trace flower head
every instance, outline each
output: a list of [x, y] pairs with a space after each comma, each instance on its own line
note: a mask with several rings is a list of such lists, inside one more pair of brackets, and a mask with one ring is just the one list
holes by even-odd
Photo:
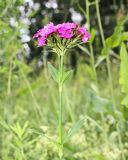
[[85, 42], [89, 40], [90, 39], [90, 35], [86, 29], [87, 28], [81, 27], [80, 26], [77, 30], [78, 35], [81, 35], [83, 43], [84, 42]]
[[38, 45], [41, 46], [45, 45], [46, 43], [46, 39], [47, 41], [48, 36], [57, 31], [56, 30], [56, 29], [53, 23], [51, 22], [47, 25], [43, 27], [45, 28], [43, 28], [38, 31], [37, 32], [33, 37], [33, 38], [37, 38], [38, 42]]
[[56, 32], [56, 29], [53, 23], [51, 22], [47, 25], [43, 27], [45, 28], [43, 28], [38, 31], [37, 32], [33, 37], [33, 38], [37, 38], [41, 36], [46, 38], [51, 34], [54, 32]]
[[61, 23], [63, 24], [59, 24], [56, 26], [57, 32], [59, 36], [59, 37], [63, 38], [70, 39], [73, 37], [73, 30], [78, 26], [74, 23]]
[[[86, 42], [90, 39], [90, 35], [87, 31], [86, 28], [82, 27], [80, 27], [75, 23], [64, 23], [56, 25], [54, 25], [51, 21], [49, 24], [45, 26], [41, 29], [38, 31], [37, 32], [33, 37], [33, 38], [37, 38], [38, 44], [40, 46], [44, 46], [47, 42], [47, 45], [50, 41], [52, 45], [54, 45], [58, 46], [59, 41], [59, 39], [62, 39], [63, 42], [63, 39], [68, 39], [71, 41], [67, 41], [70, 43], [66, 45], [68, 46], [68, 47], [75, 44], [72, 43], [76, 42], [74, 43], [79, 43], [81, 41]], [[64, 43], [60, 44], [59, 45], [64, 45]], [[72, 40], [76, 39], [76, 41], [74, 41]], [[53, 37], [51, 38], [48, 37]], [[64, 47], [66, 47], [65, 45]], [[59, 48], [61, 48], [60, 46]]]
[[46, 41], [47, 40], [43, 37], [38, 37], [37, 41], [38, 39], [38, 45], [41, 46], [45, 45]]

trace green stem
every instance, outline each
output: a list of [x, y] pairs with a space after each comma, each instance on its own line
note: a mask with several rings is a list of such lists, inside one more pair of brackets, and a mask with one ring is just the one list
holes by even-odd
[[[95, 63], [94, 52], [93, 47], [91, 43], [89, 43], [90, 54], [91, 58], [91, 63], [94, 75], [95, 75], [95, 79], [97, 87], [98, 87], [97, 73], [96, 72]], [[85, 0], [86, 6], [87, 22], [88, 26], [88, 30], [90, 33], [90, 15], [89, 4], [89, 0]]]
[[59, 156], [61, 160], [63, 156], [63, 129], [62, 120], [63, 122], [62, 113], [62, 100], [63, 88], [63, 84], [61, 80], [62, 80], [63, 74], [63, 66], [64, 56], [62, 55], [60, 56], [59, 57], [59, 84], [58, 82], [59, 88], [59, 126], [58, 127], [59, 131], [58, 135], [59, 133]]
[[22, 146], [20, 151], [21, 155], [21, 160], [24, 160], [25, 159], [24, 150]]
[[[117, 109], [116, 106], [116, 102], [114, 94], [114, 89], [113, 85], [112, 76], [110, 62], [109, 53], [106, 58], [107, 67], [109, 80], [111, 92], [112, 99], [113, 105], [113, 110], [115, 114]], [[96, 4], [96, 10], [97, 14], [98, 22], [99, 27], [102, 41], [103, 46], [106, 47], [104, 34], [102, 25], [101, 20], [99, 7], [99, 3], [98, 0], [95, 0]], [[124, 153], [123, 144], [121, 137], [119, 125], [117, 123], [116, 128], [116, 129], [118, 133], [118, 137], [120, 148], [122, 152], [122, 160], [126, 160]]]
[[100, 32], [103, 45], [104, 47], [105, 45], [105, 39], [103, 30], [101, 20], [99, 6], [99, 1], [98, 0], [94, 0], [96, 1], [95, 5], [96, 3], [96, 9], [98, 21], [99, 28]]

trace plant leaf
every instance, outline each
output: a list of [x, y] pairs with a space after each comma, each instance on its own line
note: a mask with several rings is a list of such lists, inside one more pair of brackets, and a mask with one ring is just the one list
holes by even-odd
[[111, 48], [117, 47], [118, 46], [122, 43], [123, 39], [122, 36], [123, 38], [123, 34], [124, 24], [127, 20], [127, 16], [126, 18], [120, 21], [117, 25], [115, 29], [113, 34], [109, 37], [107, 38], [105, 42], [105, 46], [102, 50], [101, 53], [102, 51], [102, 55], [108, 55]]
[[30, 131], [40, 136], [44, 137], [51, 142], [57, 145], [57, 142], [55, 141], [50, 137], [49, 137], [43, 133], [35, 129], [30, 129]]
[[9, 128], [8, 124], [4, 121], [0, 121], [0, 124], [4, 129], [9, 130]]
[[81, 46], [83, 45], [78, 45], [79, 48], [88, 55], [90, 56], [89, 50], [85, 47]]
[[125, 44], [123, 43], [122, 42], [120, 53], [121, 62], [120, 67], [120, 75], [119, 82], [121, 86], [122, 92], [125, 93], [125, 97], [123, 98], [122, 104], [128, 106], [128, 99], [126, 97], [128, 97], [128, 55]]
[[94, 39], [95, 39], [96, 31], [93, 27], [91, 30], [91, 36], [90, 43], [93, 43]]
[[58, 72], [56, 68], [50, 63], [48, 63], [48, 69], [53, 79], [58, 83]]
[[82, 119], [75, 123], [73, 127], [69, 130], [66, 136], [64, 137], [63, 142], [64, 143], [66, 143], [73, 135], [77, 133], [77, 132], [83, 125], [85, 121], [84, 117], [83, 119]]
[[107, 113], [105, 112], [111, 113], [112, 111], [112, 105], [110, 101], [109, 100], [96, 95], [94, 95], [92, 99], [92, 103], [93, 111], [96, 113]]
[[69, 79], [70, 79], [73, 74], [73, 70], [71, 70], [69, 71], [64, 73], [62, 80], [62, 84], [63, 83]]
[[123, 32], [122, 37], [123, 42], [124, 41], [128, 41], [128, 32]]

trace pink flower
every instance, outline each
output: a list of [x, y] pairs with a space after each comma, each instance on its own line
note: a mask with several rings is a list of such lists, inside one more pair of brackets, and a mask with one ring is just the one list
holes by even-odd
[[66, 23], [58, 24], [56, 27], [56, 29], [64, 28], [67, 29], [75, 29], [77, 26], [77, 24], [73, 23], [68, 23], [70, 22]]
[[77, 30], [78, 34], [83, 34], [87, 31], [86, 28], [82, 27], [79, 27]]
[[51, 24], [46, 25], [43, 29], [43, 33], [42, 31], [41, 36], [43, 36], [47, 37], [53, 33], [56, 32], [56, 28], [52, 22], [49, 23]]
[[63, 23], [58, 25], [57, 24], [56, 28], [59, 35], [59, 37], [64, 38], [71, 39], [73, 36], [73, 30], [78, 26], [74, 23]]
[[43, 36], [47, 38], [49, 35], [57, 31], [56, 30], [56, 29], [53, 23], [51, 22], [47, 25], [43, 27], [45, 28], [43, 28], [38, 31], [37, 32], [33, 37], [34, 38], [38, 38], [39, 36]]
[[78, 35], [81, 35], [82, 36], [82, 40], [83, 42], [87, 42], [90, 38], [90, 34], [87, 32], [86, 28], [82, 27], [79, 27], [77, 30]]
[[38, 45], [40, 46], [44, 46], [46, 43], [46, 39], [43, 37], [38, 37], [37, 42], [38, 40]]
[[90, 38], [91, 37], [89, 33], [88, 33], [86, 30], [82, 36], [82, 40], [83, 42], [87, 42]]
[[39, 46], [42, 46], [46, 44], [46, 40], [48, 37], [50, 35], [55, 32], [56, 32], [56, 29], [53, 23], [51, 22], [47, 25], [43, 27], [45, 28], [43, 28], [38, 31], [37, 32], [33, 37], [34, 38], [38, 38], [38, 42]]
[[65, 38], [69, 39], [73, 37], [72, 29], [69, 29], [63, 28], [62, 27], [58, 29], [58, 31], [59, 37], [64, 38]]
[[47, 42], [47, 38], [54, 33], [55, 33], [61, 38], [72, 39], [74, 37], [75, 39], [78, 35], [80, 37], [83, 42], [85, 42], [89, 40], [90, 39], [90, 35], [87, 31], [86, 28], [82, 27], [79, 27], [77, 24], [68, 22], [69, 23], [64, 23], [56, 25], [56, 26], [51, 22], [38, 31], [37, 32], [33, 37], [33, 38], [37, 38], [38, 44], [40, 46], [44, 46]]

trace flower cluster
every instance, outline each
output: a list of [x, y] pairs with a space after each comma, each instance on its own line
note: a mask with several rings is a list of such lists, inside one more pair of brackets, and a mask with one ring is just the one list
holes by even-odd
[[43, 27], [45, 28], [43, 28], [38, 31], [37, 32], [33, 37], [34, 38], [38, 38], [38, 45], [41, 46], [45, 45], [46, 43], [46, 39], [47, 41], [48, 36], [57, 31], [56, 30], [56, 29], [53, 23], [51, 23], [45, 26]]
[[77, 26], [75, 23], [63, 23], [61, 24], [57, 24], [59, 25], [55, 26], [56, 30], [59, 35], [59, 37], [64, 38], [71, 39], [73, 36], [73, 30], [78, 27]]
[[54, 34], [54, 35], [56, 34], [59, 38], [66, 39], [71, 39], [79, 37], [81, 41], [85, 42], [89, 40], [90, 39], [90, 35], [87, 31], [86, 28], [82, 27], [79, 27], [77, 24], [73, 23], [64, 23], [56, 25], [54, 25], [51, 21], [49, 24], [45, 26], [41, 29], [38, 31], [37, 32], [33, 37], [33, 38], [37, 38], [38, 42], [39, 47], [40, 46], [44, 46], [47, 42], [48, 37]]

